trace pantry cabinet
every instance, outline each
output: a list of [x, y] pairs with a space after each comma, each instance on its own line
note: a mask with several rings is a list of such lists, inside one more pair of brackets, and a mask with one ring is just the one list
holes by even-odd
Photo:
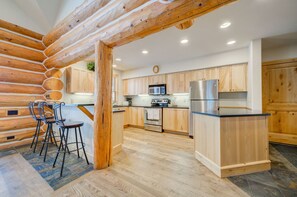
[[135, 95], [144, 94], [148, 94], [148, 77], [142, 77], [140, 78], [135, 78], [123, 80], [123, 94], [126, 95]]
[[180, 72], [182, 73], [177, 73], [167, 74], [166, 77], [166, 82], [167, 94], [180, 93], [185, 93], [186, 90], [185, 85], [186, 87], [185, 74], [184, 72]]
[[164, 75], [152, 75], [154, 76], [149, 76], [148, 79], [148, 85], [153, 85], [166, 84], [166, 76]]
[[69, 93], [94, 93], [94, 72], [85, 70], [78, 68], [72, 67], [70, 67], [66, 69], [66, 92]]
[[164, 108], [163, 111], [163, 129], [169, 131], [174, 131], [188, 133], [188, 128], [189, 114], [189, 110], [187, 109], [169, 108]]

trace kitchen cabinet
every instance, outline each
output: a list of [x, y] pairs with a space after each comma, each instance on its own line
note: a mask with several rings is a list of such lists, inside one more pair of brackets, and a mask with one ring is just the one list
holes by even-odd
[[219, 70], [219, 92], [232, 92], [247, 91], [247, 70], [246, 72], [247, 67], [246, 64], [242, 64], [240, 65], [236, 65], [220, 67]]
[[217, 68], [210, 68], [208, 69], [203, 69], [203, 78], [204, 80], [219, 79], [219, 69]]
[[119, 107], [119, 109], [124, 110], [126, 111], [122, 113], [124, 113], [124, 127], [127, 127], [129, 124], [129, 114], [130, 116], [129, 111], [129, 107]]
[[129, 111], [128, 109], [129, 115], [129, 125], [137, 126], [140, 127], [144, 127], [144, 108], [142, 107], [129, 107]]
[[148, 79], [148, 85], [155, 85], [162, 84], [166, 84], [166, 75], [156, 75], [152, 76], [149, 76]]
[[148, 77], [142, 77], [140, 78], [135, 78], [123, 80], [123, 94], [126, 95], [135, 95], [144, 94], [148, 94]]
[[168, 108], [164, 108], [163, 111], [163, 129], [165, 130], [172, 131], [176, 131], [181, 132], [188, 133], [188, 126], [189, 110], [187, 109]]
[[223, 66], [225, 67], [220, 67], [219, 70], [219, 92], [227, 92], [231, 91], [232, 87], [231, 89], [231, 66]]
[[70, 67], [66, 69], [66, 92], [69, 93], [94, 93], [94, 72], [81, 69], [73, 67]]
[[186, 84], [185, 77], [185, 73], [183, 72], [179, 73], [175, 73], [169, 74], [166, 75], [166, 82], [167, 94], [180, 93], [185, 93], [186, 91], [186, 87], [185, 89]]
[[204, 71], [202, 70], [195, 70], [193, 71], [189, 71], [185, 72], [185, 92], [189, 92], [189, 86], [191, 81], [195, 81], [202, 80], [204, 77]]

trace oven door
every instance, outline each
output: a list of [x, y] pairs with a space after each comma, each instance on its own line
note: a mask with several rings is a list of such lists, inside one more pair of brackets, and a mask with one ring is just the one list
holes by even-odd
[[[162, 124], [162, 108], [144, 108], [144, 124], [155, 125], [161, 126]], [[154, 113], [154, 112], [158, 114], [148, 114], [150, 113]]]

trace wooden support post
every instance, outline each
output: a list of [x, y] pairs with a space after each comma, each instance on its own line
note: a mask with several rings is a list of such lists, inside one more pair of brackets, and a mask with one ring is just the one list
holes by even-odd
[[95, 51], [95, 103], [94, 126], [94, 169], [103, 169], [108, 167], [111, 163], [111, 141], [112, 119], [112, 49], [106, 45], [102, 41], [96, 42]]

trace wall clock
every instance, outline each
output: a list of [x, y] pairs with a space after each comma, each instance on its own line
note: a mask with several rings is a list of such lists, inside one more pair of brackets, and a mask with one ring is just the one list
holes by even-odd
[[156, 73], [154, 74], [159, 73], [159, 67], [160, 66], [157, 65], [153, 66], [153, 72]]

